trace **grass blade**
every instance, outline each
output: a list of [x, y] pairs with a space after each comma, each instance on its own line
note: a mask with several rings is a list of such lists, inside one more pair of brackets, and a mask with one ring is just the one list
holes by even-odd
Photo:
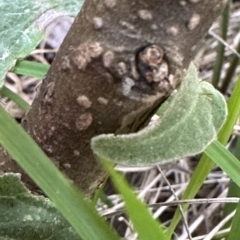
[[123, 176], [115, 171], [113, 168], [113, 164], [107, 161], [102, 161], [103, 165], [110, 174], [112, 180], [114, 185], [121, 194], [125, 203], [125, 207], [132, 221], [133, 225], [135, 229], [138, 234], [138, 240], [165, 240], [170, 239], [166, 235], [164, 231], [159, 222], [154, 219], [145, 205], [140, 200], [136, 198], [136, 196], [130, 188]]
[[231, 229], [228, 237], [227, 240], [238, 240], [240, 235], [240, 230], [239, 226], [240, 220], [240, 203], [238, 203], [238, 204], [235, 215], [233, 218], [232, 223]]
[[30, 109], [30, 105], [23, 99], [17, 94], [12, 91], [5, 86], [3, 86], [0, 90], [0, 94], [6, 97], [14, 102], [21, 108], [24, 110], [28, 110]]
[[14, 120], [10, 115], [6, 113], [4, 109], [0, 105], [0, 144], [8, 151], [11, 156], [28, 174], [55, 204], [58, 209], [74, 228], [79, 235], [85, 240], [94, 240], [119, 239], [115, 233], [108, 227], [106, 223], [97, 213], [92, 204], [83, 199], [85, 198], [55, 166], [38, 146], [24, 130]]
[[[236, 184], [240, 187], [240, 180], [239, 176], [240, 172], [240, 163], [238, 159], [230, 152], [218, 141], [214, 141], [205, 151], [205, 155], [206, 153], [210, 159], [211, 158], [223, 171], [227, 173], [227, 174], [234, 182]], [[237, 211], [233, 219], [232, 226], [229, 235], [228, 240], [234, 240], [239, 239], [240, 233], [239, 223], [240, 221], [240, 202], [239, 204], [238, 202]]]
[[[238, 77], [235, 87], [230, 98], [228, 102], [228, 116], [227, 120], [218, 135], [218, 141], [224, 145], [226, 144], [232, 132], [233, 127], [239, 115], [240, 111], [240, 77]], [[194, 198], [209, 173], [214, 166], [214, 162], [208, 157], [204, 154], [201, 159], [193, 174], [189, 183], [183, 195], [182, 199], [189, 199]], [[175, 213], [170, 225], [168, 229], [168, 233], [171, 237], [177, 225], [181, 218], [181, 214], [179, 208]], [[188, 208], [188, 204], [182, 206], [183, 210], [185, 210]]]
[[[240, 188], [235, 182], [231, 181], [230, 182], [228, 186], [228, 193], [227, 197], [240, 197]], [[238, 204], [226, 203], [223, 208], [223, 217], [225, 217], [230, 214], [230, 213], [236, 209]], [[237, 136], [237, 141], [234, 153], [234, 156], [238, 159], [240, 159], [240, 136]], [[231, 225], [231, 221], [229, 221], [225, 226], [225, 227], [229, 227]]]
[[41, 79], [45, 77], [50, 67], [50, 65], [40, 63], [31, 61], [21, 60], [22, 61], [18, 61], [11, 71], [16, 73], [19, 74], [28, 76], [33, 77], [39, 78]]
[[214, 141], [210, 146], [206, 148], [205, 153], [208, 157], [212, 159], [224, 172], [226, 172], [229, 177], [240, 187], [240, 177], [239, 179], [240, 171], [240, 163], [238, 159], [230, 152], [218, 141]]

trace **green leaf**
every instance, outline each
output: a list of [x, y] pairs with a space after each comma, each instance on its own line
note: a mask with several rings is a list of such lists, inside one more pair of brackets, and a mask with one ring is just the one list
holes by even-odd
[[230, 152], [218, 141], [214, 141], [207, 149], [206, 147], [205, 153], [208, 157], [212, 159], [224, 172], [226, 172], [229, 177], [240, 187], [240, 180], [239, 176], [240, 172], [240, 161]]
[[[228, 192], [227, 197], [240, 197], [240, 188], [234, 181], [230, 181], [228, 187]], [[223, 218], [230, 214], [230, 213], [236, 209], [239, 204], [235, 203], [236, 204], [230, 203], [225, 203], [223, 207]], [[239, 161], [240, 159], [240, 136], [237, 136], [237, 142], [234, 151], [234, 155]], [[231, 225], [231, 221], [230, 221], [223, 226], [228, 227]]]
[[134, 193], [122, 175], [118, 173], [113, 169], [113, 165], [110, 163], [102, 160], [102, 164], [109, 173], [111, 177], [112, 181], [114, 185], [121, 194], [125, 203], [125, 208], [129, 215], [135, 229], [138, 234], [138, 240], [167, 240], [169, 239], [165, 233], [163, 228], [159, 222], [155, 220], [144, 203], [139, 200]]
[[224, 98], [211, 84], [199, 80], [197, 69], [191, 64], [183, 81], [180, 88], [172, 98], [167, 108], [162, 114], [162, 116], [158, 122], [145, 128], [137, 133], [125, 135], [116, 135], [110, 134], [98, 136], [92, 139], [92, 148], [96, 155], [101, 159], [111, 160], [117, 163], [135, 166], [148, 165], [162, 163], [178, 159], [184, 157], [194, 155], [201, 152], [212, 142], [217, 139], [217, 134], [226, 119], [227, 113], [226, 103]]
[[228, 237], [227, 240], [235, 240], [239, 239], [240, 233], [239, 223], [240, 221], [240, 203], [238, 203], [236, 210], [236, 212], [233, 218], [230, 232]]
[[[224, 145], [228, 142], [228, 140], [231, 135], [234, 126], [240, 113], [240, 76], [238, 78], [231, 96], [228, 101], [228, 116], [226, 121], [224, 125], [220, 131], [218, 136], [218, 140]], [[207, 176], [214, 166], [214, 162], [208, 157], [204, 154], [200, 160], [194, 172], [182, 197], [182, 199], [187, 199], [194, 198]], [[168, 229], [169, 235], [172, 235], [177, 225], [180, 220], [182, 216], [178, 208], [173, 217], [170, 225]], [[189, 205], [185, 203], [182, 207], [185, 211]]]
[[53, 202], [59, 211], [69, 222], [79, 235], [85, 240], [104, 240], [108, 239], [115, 240], [119, 239], [116, 234], [98, 214], [91, 203], [85, 200], [85, 196], [77, 190], [75, 186], [62, 174], [40, 148], [12, 117], [0, 106], [0, 144], [7, 150], [10, 155], [37, 184]]
[[[240, 187], [240, 180], [239, 176], [240, 170], [240, 161], [230, 152], [218, 141], [214, 141], [205, 151], [205, 154], [215, 162], [223, 171], [227, 173], [227, 174], [234, 182], [236, 184]], [[235, 239], [239, 239], [240, 229], [239, 230], [240, 210], [240, 203], [238, 203], [236, 215], [234, 216], [231, 230], [228, 239], [234, 240]]]
[[0, 94], [15, 102], [18, 106], [25, 110], [29, 110], [30, 109], [30, 105], [23, 99], [17, 94], [12, 91], [5, 86], [3, 86], [0, 90]]
[[23, 185], [20, 180], [20, 174], [3, 174], [5, 175], [0, 177], [0, 237], [5, 238], [19, 240], [33, 240], [46, 240], [44, 239], [53, 240], [61, 239], [66, 240], [79, 240], [80, 238], [70, 225], [56, 209], [52, 203], [47, 199], [43, 197], [38, 197], [31, 195], [29, 191]]
[[[84, 1], [85, 0], [73, 0], [69, 1], [55, 0], [42, 1], [38, 0], [5, 0], [0, 2], [0, 31], [1, 35], [0, 48], [0, 88], [3, 84], [4, 75], [14, 66], [17, 58], [23, 58], [29, 54], [39, 43], [42, 40], [44, 27], [54, 19], [62, 15], [76, 15], [80, 9]], [[51, 18], [49, 14], [44, 17], [40, 15], [54, 8]]]
[[31, 61], [27, 61], [21, 60], [23, 61], [18, 61], [14, 67], [14, 68], [10, 70], [16, 73], [16, 74], [20, 74], [32, 77], [40, 78], [40, 79], [44, 78], [48, 71], [50, 67], [50, 65]]

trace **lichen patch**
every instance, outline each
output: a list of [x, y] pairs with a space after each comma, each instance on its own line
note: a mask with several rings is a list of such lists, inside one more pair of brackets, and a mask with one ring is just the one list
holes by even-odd
[[135, 26], [131, 24], [128, 22], [121, 20], [120, 19], [119, 23], [121, 26], [129, 30], [129, 31], [136, 32]]
[[94, 29], [96, 29], [97, 30], [102, 28], [103, 26], [103, 19], [99, 17], [94, 17], [93, 20]]
[[152, 20], [153, 17], [152, 16], [151, 12], [149, 10], [143, 9], [138, 11], [138, 15], [141, 19], [146, 20]]
[[128, 77], [127, 77], [123, 79], [122, 89], [123, 91], [123, 95], [128, 96], [130, 93], [133, 86], [135, 85], [134, 80]]
[[80, 152], [78, 150], [74, 150], [73, 153], [75, 156], [80, 156]]
[[198, 3], [200, 1], [198, 0], [189, 0], [190, 3]]
[[64, 56], [61, 58], [61, 62], [60, 65], [62, 70], [66, 70], [70, 69], [70, 62], [68, 56]]
[[87, 64], [91, 62], [92, 60], [93, 59], [99, 57], [102, 53], [103, 49], [100, 44], [101, 43], [95, 42], [90, 42], [92, 43], [86, 42], [81, 44], [80, 43], [79, 47], [72, 49], [71, 54], [71, 59], [76, 66], [80, 69], [83, 70], [86, 68]]
[[111, 65], [114, 59], [114, 54], [113, 52], [109, 50], [109, 51], [106, 52], [103, 56], [103, 63], [104, 67], [109, 68]]
[[124, 62], [120, 62], [117, 64], [117, 68], [116, 66], [118, 74], [121, 76], [127, 72], [127, 67], [125, 63]]
[[168, 65], [166, 61], [163, 61], [158, 68], [154, 69], [153, 70], [153, 81], [155, 82], [159, 82], [167, 77], [168, 77], [169, 72]]
[[101, 43], [95, 42], [91, 43], [89, 43], [87, 49], [88, 47], [88, 51], [91, 58], [95, 58], [101, 55], [101, 54], [103, 50], [103, 49], [100, 44]]
[[109, 8], [113, 8], [116, 4], [117, 1], [115, 0], [104, 0], [104, 2], [105, 6]]
[[99, 97], [97, 100], [100, 104], [107, 105], [108, 103], [108, 99], [107, 99], [103, 97]]
[[46, 103], [50, 103], [52, 101], [53, 93], [54, 95], [55, 84], [54, 82], [50, 82], [49, 84], [48, 82], [47, 89], [47, 90], [44, 96], [44, 102]]
[[71, 168], [71, 164], [69, 163], [64, 163], [63, 166], [65, 169], [70, 169]]
[[152, 30], [157, 30], [158, 28], [159, 27], [155, 24], [152, 24], [151, 27]]
[[186, 1], [182, 0], [180, 2], [179, 0], [179, 4], [182, 6], [185, 6], [187, 4]]
[[76, 100], [79, 105], [86, 109], [91, 107], [92, 103], [85, 95], [82, 95], [78, 96]]
[[179, 34], [179, 28], [175, 26], [172, 26], [168, 28], [167, 31], [168, 34], [175, 37]]
[[194, 13], [191, 17], [189, 21], [187, 26], [190, 31], [194, 30], [199, 24], [201, 19], [201, 16], [199, 15], [200, 14]]
[[76, 119], [76, 123], [75, 123], [77, 130], [82, 131], [82, 130], [86, 130], [91, 124], [93, 120], [93, 118], [91, 113], [85, 113], [81, 115]]

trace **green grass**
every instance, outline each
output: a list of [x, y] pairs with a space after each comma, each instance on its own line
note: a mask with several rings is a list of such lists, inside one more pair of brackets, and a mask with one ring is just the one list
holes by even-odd
[[112, 231], [106, 222], [101, 218], [99, 216], [90, 202], [86, 201], [84, 195], [79, 192], [76, 188], [55, 166], [52, 162], [31, 138], [15, 121], [10, 115], [6, 113], [4, 109], [0, 106], [0, 142], [10, 155], [25, 171], [54, 203], [58, 209], [74, 228], [81, 237], [85, 240], [94, 240], [119, 239], [114, 231]]
[[[239, 115], [240, 111], [240, 76], [237, 81], [234, 89], [230, 98], [228, 102], [228, 116], [227, 120], [218, 135], [218, 139], [221, 144], [226, 145], [227, 142], [232, 132], [233, 127]], [[204, 154], [200, 160], [183, 195], [181, 199], [189, 199], [194, 198], [207, 176], [213, 168], [215, 164], [208, 156]], [[169, 236], [172, 235], [175, 229], [181, 218], [181, 215], [178, 209], [175, 213], [168, 230]], [[188, 208], [188, 204], [186, 204], [181, 207], [185, 210]]]

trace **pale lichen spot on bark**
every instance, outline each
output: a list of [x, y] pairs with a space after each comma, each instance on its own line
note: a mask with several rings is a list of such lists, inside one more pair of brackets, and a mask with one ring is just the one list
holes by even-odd
[[172, 74], [171, 73], [168, 77], [169, 84], [170, 83], [173, 87], [174, 83], [174, 75]]
[[182, 6], [185, 6], [187, 4], [186, 1], [182, 0], [180, 2], [179, 0], [179, 4]]
[[158, 28], [159, 27], [155, 24], [152, 24], [151, 27], [152, 30], [157, 30]]
[[134, 31], [135, 31], [135, 26], [125, 21], [121, 20], [120, 19], [119, 23], [121, 26], [129, 30]]
[[194, 30], [199, 24], [201, 19], [201, 16], [199, 15], [200, 14], [194, 13], [191, 17], [189, 21], [187, 26], [190, 31]]
[[76, 100], [79, 105], [86, 109], [91, 107], [92, 103], [85, 95], [82, 95], [78, 96]]
[[100, 104], [107, 105], [108, 103], [108, 99], [107, 99], [103, 97], [99, 97], [97, 100]]
[[122, 86], [123, 95], [126, 96], [130, 96], [128, 95], [132, 92], [131, 91], [132, 88], [135, 84], [134, 80], [128, 77], [127, 77], [123, 79]]
[[100, 44], [101, 43], [95, 42], [91, 43], [90, 44], [89, 42], [88, 47], [89, 54], [91, 58], [95, 58], [101, 55], [101, 54], [103, 50], [103, 49]]
[[47, 89], [47, 90], [44, 96], [44, 102], [47, 103], [51, 102], [53, 96], [55, 85], [55, 83], [54, 82], [50, 82], [49, 84], [48, 82]]
[[64, 56], [61, 58], [61, 62], [60, 65], [62, 70], [66, 70], [70, 69], [70, 62], [68, 56]]
[[80, 152], [78, 150], [74, 150], [73, 153], [75, 156], [80, 156]]
[[45, 145], [47, 146], [43, 146], [43, 147], [45, 151], [46, 152], [50, 154], [54, 153], [53, 152], [53, 149], [51, 145]]
[[157, 82], [161, 82], [159, 81], [166, 79], [164, 78], [168, 77], [169, 73], [169, 70], [168, 65], [166, 61], [162, 61], [162, 62], [158, 68], [154, 69], [153, 70], [153, 81]]
[[104, 0], [104, 2], [105, 6], [109, 8], [113, 8], [116, 4], [117, 0]]
[[79, 47], [72, 49], [70, 55], [73, 62], [78, 68], [79, 69], [83, 70], [86, 68], [87, 64], [91, 62], [92, 60], [93, 59], [98, 57], [102, 54], [103, 50], [99, 42], [87, 42], [80, 44]]
[[77, 130], [81, 130], [80, 131], [87, 129], [91, 124], [93, 120], [92, 114], [90, 113], [85, 113], [81, 115], [76, 119], [76, 126]]
[[53, 95], [55, 84], [54, 82], [50, 82], [47, 86], [47, 94], [49, 97]]
[[106, 52], [103, 56], [103, 63], [104, 67], [109, 68], [111, 65], [114, 59], [114, 54], [113, 52], [109, 50], [109, 51]]
[[101, 29], [103, 26], [103, 19], [99, 17], [94, 17], [93, 19], [93, 23], [94, 29], [99, 30], [97, 29]]
[[192, 3], [197, 3], [201, 0], [188, 0]]
[[138, 11], [138, 15], [141, 19], [146, 20], [152, 20], [153, 17], [150, 11], [145, 9], [140, 10]]
[[[159, 82], [159, 88], [164, 92], [168, 92], [174, 90], [173, 83], [172, 79], [174, 78], [167, 79], [167, 78], [165, 79], [164, 80]], [[172, 76], [171, 74], [170, 76]]]
[[127, 72], [127, 67], [125, 63], [124, 62], [120, 62], [117, 64], [117, 68], [116, 66], [118, 74], [121, 76]]
[[51, 127], [50, 129], [47, 133], [48, 137], [50, 137], [54, 135], [54, 131], [51, 130]]
[[69, 163], [64, 163], [63, 166], [65, 169], [70, 169], [71, 168], [71, 164]]
[[[42, 143], [42, 138], [39, 137], [35, 129], [37, 129], [37, 126], [35, 125], [32, 130], [32, 132], [34, 136], [38, 143]], [[42, 130], [41, 127], [40, 130]], [[29, 132], [28, 131], [28, 133], [29, 133]]]
[[172, 26], [168, 28], [167, 31], [168, 34], [175, 37], [179, 34], [179, 28], [175, 26]]
[[191, 51], [195, 51], [197, 46], [198, 45], [193, 45], [191, 49]]

